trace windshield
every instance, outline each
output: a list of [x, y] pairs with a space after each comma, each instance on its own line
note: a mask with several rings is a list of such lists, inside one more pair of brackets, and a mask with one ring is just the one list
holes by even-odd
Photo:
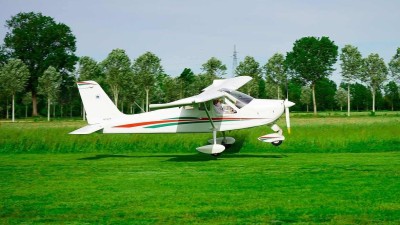
[[226, 89], [224, 89], [220, 90], [230, 95], [235, 98], [236, 101], [235, 104], [238, 108], [241, 108], [249, 103], [253, 100], [253, 97], [250, 96], [245, 94], [238, 91]]

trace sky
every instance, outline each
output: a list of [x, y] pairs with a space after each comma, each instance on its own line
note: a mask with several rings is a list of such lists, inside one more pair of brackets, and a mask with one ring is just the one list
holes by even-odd
[[[120, 48], [125, 50], [132, 61], [149, 50], [161, 58], [163, 67], [166, 73], [172, 76], [178, 76], [186, 67], [191, 69], [196, 73], [200, 73], [202, 65], [213, 56], [219, 59], [227, 66], [227, 77], [232, 75], [234, 45], [236, 45], [238, 64], [247, 56], [253, 56], [262, 67], [275, 52], [285, 54], [291, 50], [295, 41], [303, 37], [310, 36], [320, 37], [327, 36], [341, 48], [348, 44], [356, 46], [365, 58], [372, 53], [377, 53], [388, 63], [400, 46], [400, 31], [399, 27], [400, 15], [400, 0], [394, 0], [287, 0], [276, 1], [268, 0], [205, 0], [199, 1], [187, 0], [60, 0], [0, 0], [0, 43], [2, 43], [6, 33], [5, 21], [20, 12], [38, 12], [54, 18], [56, 22], [63, 23], [70, 27], [77, 40], [77, 56], [89, 56], [98, 61], [103, 61], [113, 49]], [[335, 66], [337, 69], [330, 78], [338, 83], [341, 81], [339, 61]]]

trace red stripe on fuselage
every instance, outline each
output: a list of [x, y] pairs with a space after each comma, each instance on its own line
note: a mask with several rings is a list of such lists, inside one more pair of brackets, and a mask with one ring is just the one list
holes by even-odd
[[137, 123], [127, 124], [116, 126], [114, 127], [117, 128], [129, 128], [141, 126], [157, 124], [163, 123], [174, 122], [188, 122], [193, 120], [161, 120], [159, 121], [150, 121]]
[[[120, 125], [113, 127], [116, 128], [129, 128], [141, 126], [159, 124], [173, 122], [190, 122], [203, 121], [207, 121], [210, 119], [206, 118], [197, 118], [199, 119], [195, 119], [177, 120], [168, 120], [150, 121], [143, 122], [128, 124]], [[257, 118], [212, 118], [213, 121], [233, 120], [244, 120], [259, 119]]]

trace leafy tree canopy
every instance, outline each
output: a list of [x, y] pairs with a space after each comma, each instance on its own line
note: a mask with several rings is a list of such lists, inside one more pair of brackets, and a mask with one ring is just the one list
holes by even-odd
[[61, 77], [59, 71], [58, 73], [55, 67], [50, 66], [39, 79], [39, 94], [41, 94], [45, 96], [49, 99], [50, 99], [54, 100], [57, 96], [61, 85]]
[[211, 57], [207, 62], [202, 65], [202, 70], [205, 74], [206, 75], [210, 77], [213, 77], [213, 79], [221, 78], [222, 76], [226, 74], [227, 67], [218, 59], [214, 57]]
[[105, 79], [106, 83], [110, 86], [114, 99], [114, 103], [118, 106], [118, 101], [119, 93], [123, 90], [124, 86], [128, 84], [132, 75], [132, 72], [130, 67], [131, 65], [130, 59], [123, 49], [113, 49], [109, 54], [105, 60], [101, 64], [102, 68], [105, 75]]
[[344, 82], [349, 83], [361, 77], [361, 73], [363, 61], [361, 53], [358, 50], [358, 48], [351, 45], [345, 45], [340, 55], [341, 64], [341, 73], [343, 77]]
[[333, 66], [337, 60], [338, 51], [338, 47], [327, 37], [318, 38], [314, 37], [304, 37], [295, 41], [293, 48], [291, 52], [287, 53], [286, 60], [287, 65], [290, 69], [294, 71], [297, 76], [302, 80], [307, 83], [314, 83], [318, 80], [325, 77], [329, 76], [334, 69]]
[[393, 57], [389, 63], [389, 67], [391, 74], [393, 78], [398, 80], [399, 82], [400, 80], [400, 48], [397, 48], [397, 52], [396, 53]]
[[139, 83], [147, 90], [151, 88], [154, 85], [156, 77], [164, 73], [163, 67], [162, 67], [161, 63], [161, 59], [153, 53], [151, 52], [147, 52], [135, 59], [132, 65], [132, 69], [135, 76], [139, 77], [141, 79], [138, 79]]
[[15, 94], [23, 91], [29, 78], [29, 71], [27, 67], [21, 60], [17, 59], [11, 59], [1, 68], [0, 73], [0, 84], [2, 91], [12, 95], [16, 95]]
[[259, 97], [260, 91], [264, 91], [265, 90], [260, 90], [259, 86], [261, 77], [261, 69], [259, 64], [254, 58], [250, 56], [246, 56], [244, 60], [245, 61], [240, 62], [238, 66], [236, 67], [235, 74], [238, 76], [249, 76], [253, 78], [252, 80], [241, 88], [241, 90], [243, 90], [248, 94], [255, 97]]
[[79, 59], [79, 64], [78, 71], [77, 71], [79, 75], [79, 80], [94, 80], [99, 81], [97, 80], [101, 77], [102, 71], [101, 73], [101, 68], [97, 62], [92, 58], [87, 56], [84, 56]]
[[279, 53], [275, 53], [268, 61], [264, 66], [263, 68], [265, 72], [266, 80], [270, 82], [271, 82], [277, 86], [277, 98], [280, 99], [280, 86], [282, 86], [286, 81], [287, 76], [286, 74], [286, 70], [285, 59], [284, 55]]
[[7, 61], [9, 57], [8, 53], [7, 53], [5, 48], [4, 45], [0, 45], [0, 66], [4, 65]]
[[362, 77], [362, 81], [363, 81], [369, 86], [373, 89], [376, 90], [383, 84], [383, 82], [387, 80], [388, 70], [384, 61], [382, 57], [381, 59], [378, 54], [370, 54], [364, 61]]
[[285, 82], [286, 80], [286, 71], [285, 58], [283, 54], [279, 53], [275, 53], [268, 61], [264, 66], [263, 68], [265, 72], [266, 78], [276, 84], [281, 84]]
[[7, 52], [14, 58], [20, 59], [27, 65], [31, 75], [28, 84], [28, 90], [32, 91], [33, 105], [33, 115], [37, 116], [37, 105], [36, 96], [38, 83], [38, 79], [49, 66], [53, 66], [59, 71], [73, 71], [75, 63], [78, 59], [74, 53], [76, 50], [76, 40], [69, 27], [62, 23], [56, 23], [52, 17], [45, 16], [40, 13], [28, 12], [30, 13], [19, 13], [6, 21], [6, 27], [9, 30], [6, 34], [4, 41]]

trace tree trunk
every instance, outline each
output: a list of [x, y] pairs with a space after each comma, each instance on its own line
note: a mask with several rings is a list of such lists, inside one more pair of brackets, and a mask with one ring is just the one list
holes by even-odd
[[372, 101], [373, 99], [372, 106], [372, 111], [375, 112], [375, 92], [374, 88], [371, 89], [372, 93]]
[[306, 104], [307, 110], [307, 114], [309, 111], [309, 106], [310, 105]]
[[29, 106], [25, 105], [25, 118], [27, 118], [27, 115], [28, 107]]
[[278, 84], [277, 91], [278, 95], [278, 99], [280, 99], [280, 88]]
[[315, 85], [313, 82], [312, 87], [312, 91], [313, 105], [314, 114], [316, 117], [317, 113], [317, 108], [315, 94]]
[[119, 92], [117, 87], [113, 87], [112, 90], [114, 98], [114, 103], [117, 108], [118, 108], [118, 98]]
[[53, 105], [53, 118], [57, 117], [56, 116], [55, 110], [56, 106], [55, 102]]
[[51, 112], [50, 103], [50, 98], [48, 98], [47, 103], [48, 107], [47, 108], [47, 121], [50, 121], [50, 110]]
[[149, 110], [149, 89], [144, 90], [146, 91], [146, 112], [150, 111]]
[[348, 112], [347, 115], [350, 116], [350, 84], [348, 84], [348, 94], [347, 98], [348, 102], [347, 101], [348, 105], [347, 103], [348, 108]]
[[36, 92], [32, 90], [32, 116], [38, 116], [37, 105], [37, 96]]
[[9, 117], [9, 110], [8, 99], [7, 97], [6, 104], [6, 118], [8, 121]]
[[15, 94], [13, 94], [12, 97], [12, 122], [15, 122]]

